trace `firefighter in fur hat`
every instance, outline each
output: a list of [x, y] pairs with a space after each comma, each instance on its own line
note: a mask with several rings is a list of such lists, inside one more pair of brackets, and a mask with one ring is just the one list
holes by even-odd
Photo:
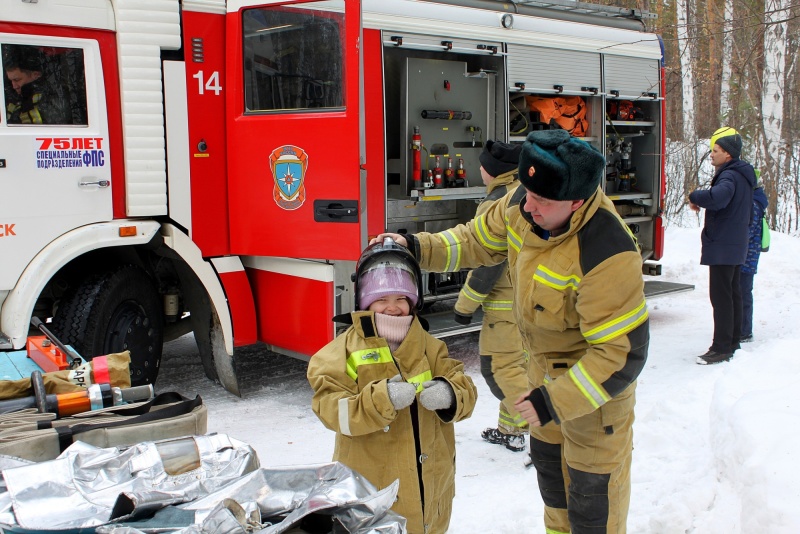
[[605, 159], [597, 149], [562, 130], [532, 131], [524, 142], [518, 169], [522, 186], [475, 220], [437, 234], [421, 233], [396, 240], [407, 244], [426, 271], [452, 271], [508, 261], [514, 295], [514, 314], [530, 357], [529, 376], [531, 390], [520, 396], [514, 405], [530, 425], [531, 457], [545, 506], [544, 519], [548, 533], [624, 533], [629, 504], [636, 379], [645, 365], [649, 341], [649, 324], [639, 250], [632, 235], [599, 185], [605, 169]]
[[406, 518], [408, 532], [414, 534], [444, 534], [449, 525], [455, 489], [455, 450], [454, 423], [470, 416], [477, 400], [477, 391], [470, 377], [463, 372], [463, 363], [449, 357], [445, 344], [427, 333], [426, 327], [414, 312], [422, 306], [419, 265], [407, 250], [388, 239], [367, 247], [357, 263], [355, 281], [356, 312], [335, 318], [336, 322], [350, 322], [351, 326], [311, 358], [307, 375], [313, 391], [312, 408], [326, 427], [337, 432], [333, 460], [339, 461], [363, 475], [380, 490], [400, 479], [399, 492], [392, 510]]
[[[481, 372], [494, 396], [500, 401], [497, 426], [484, 429], [481, 435], [484, 440], [517, 452], [525, 450], [525, 436], [528, 432], [528, 424], [514, 408], [514, 402], [520, 394], [528, 390], [527, 367], [527, 354], [523, 351], [521, 339], [512, 311], [513, 294], [506, 261], [496, 265], [479, 267], [470, 272], [454, 306], [455, 320], [462, 324], [469, 324], [475, 311], [481, 306], [483, 313], [483, 319], [479, 342]], [[481, 177], [487, 188], [487, 195], [478, 206], [475, 216], [480, 216], [509, 192], [515, 190], [519, 184], [517, 173], [521, 145], [488, 140], [479, 157]]]

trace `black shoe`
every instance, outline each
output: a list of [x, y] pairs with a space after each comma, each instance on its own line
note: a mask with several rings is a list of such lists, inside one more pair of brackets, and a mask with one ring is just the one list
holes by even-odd
[[525, 439], [524, 435], [507, 435], [506, 437], [507, 439], [505, 445], [506, 448], [514, 452], [520, 452], [525, 450]]
[[494, 444], [503, 445], [508, 449], [515, 452], [519, 452], [525, 450], [525, 439], [523, 435], [518, 435], [504, 434], [496, 428], [488, 428], [481, 432], [481, 437], [486, 441]]
[[754, 339], [752, 334], [749, 335], [745, 336], [744, 336], [739, 339], [739, 342], [742, 343], [749, 343], [754, 341]]
[[505, 445], [507, 440], [506, 435], [502, 433], [496, 428], [487, 428], [481, 432], [481, 437], [486, 441], [494, 444]]
[[708, 365], [715, 364], [727, 361], [733, 357], [733, 353], [719, 353], [710, 349], [708, 352], [696, 358], [696, 363], [699, 365]]

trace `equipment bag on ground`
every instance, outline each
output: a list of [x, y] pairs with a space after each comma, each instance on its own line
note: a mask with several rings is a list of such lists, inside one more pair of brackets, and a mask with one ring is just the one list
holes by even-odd
[[175, 392], [161, 393], [149, 402], [124, 405], [87, 412], [60, 419], [49, 413], [40, 413], [34, 409], [0, 415], [0, 455], [12, 456], [38, 462], [55, 458], [75, 441], [82, 441], [98, 447], [110, 447], [131, 445], [145, 441], [154, 441], [177, 437], [206, 434], [207, 430], [207, 409], [199, 395], [192, 399], [188, 399]]

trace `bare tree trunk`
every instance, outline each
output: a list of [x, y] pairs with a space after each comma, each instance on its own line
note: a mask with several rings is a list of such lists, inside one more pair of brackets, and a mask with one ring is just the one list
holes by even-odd
[[723, 34], [722, 38], [723, 44], [721, 63], [720, 106], [719, 112], [721, 121], [726, 122], [731, 110], [730, 103], [731, 63], [732, 59], [733, 41], [732, 25], [733, 19], [733, 0], [725, 0], [724, 7], [724, 11]]
[[788, 153], [787, 148], [781, 136], [784, 111], [784, 92], [786, 85], [785, 69], [787, 61], [785, 54], [787, 43], [787, 29], [786, 16], [791, 0], [766, 0], [764, 11], [765, 32], [764, 37], [764, 58], [763, 83], [761, 97], [761, 142], [754, 161], [762, 162], [762, 175], [765, 181], [778, 187], [778, 204], [774, 213], [778, 217], [773, 222], [776, 228], [788, 230], [789, 220], [797, 221], [798, 200], [795, 187], [787, 181], [785, 160]]
[[677, 0], [677, 38], [680, 57], [683, 112], [683, 142], [677, 160], [681, 162], [682, 172], [681, 184], [674, 183], [673, 187], [684, 192], [683, 201], [679, 209], [672, 212], [677, 215], [680, 210], [686, 206], [688, 195], [696, 186], [698, 179], [697, 175], [699, 168], [696, 146], [697, 142], [697, 134], [695, 116], [695, 105], [694, 88], [695, 84], [694, 67], [694, 51], [692, 30], [694, 23], [694, 0]]

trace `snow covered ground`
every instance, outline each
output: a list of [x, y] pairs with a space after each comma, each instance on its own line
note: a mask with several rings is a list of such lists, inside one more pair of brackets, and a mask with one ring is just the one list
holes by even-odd
[[[650, 300], [651, 335], [649, 358], [638, 385], [632, 473], [632, 497], [627, 530], [633, 533], [674, 534], [680, 533], [723, 534], [762, 532], [793, 534], [800, 532], [800, 464], [794, 454], [800, 440], [800, 402], [797, 395], [800, 378], [800, 295], [798, 291], [800, 276], [800, 239], [773, 233], [771, 251], [763, 255], [755, 283], [754, 343], [744, 345], [730, 362], [712, 366], [697, 366], [694, 358], [709, 348], [712, 332], [712, 312], [708, 297], [708, 269], [699, 265], [700, 229], [668, 228], [662, 280], [695, 284], [695, 291]], [[288, 363], [283, 371], [258, 384], [245, 385], [242, 400], [229, 395], [200, 375], [198, 360], [165, 359], [158, 389], [169, 389], [189, 365], [195, 365], [194, 380], [177, 383], [185, 395], [200, 393], [209, 407], [209, 431], [227, 433], [254, 446], [264, 467], [329, 462], [333, 448], [333, 433], [324, 428], [310, 409], [311, 394], [300, 362]], [[534, 471], [523, 466], [526, 455], [481, 441], [480, 431], [496, 423], [497, 404], [479, 373], [476, 333], [448, 340], [452, 356], [463, 359], [479, 390], [479, 401], [472, 418], [457, 424], [457, 491], [449, 534], [543, 532], [542, 507]], [[285, 361], [284, 357], [273, 355], [259, 361], [258, 366]]]

